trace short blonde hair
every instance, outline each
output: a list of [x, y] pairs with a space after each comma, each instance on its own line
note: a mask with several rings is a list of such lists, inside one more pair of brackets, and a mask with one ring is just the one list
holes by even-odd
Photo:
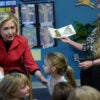
[[20, 83], [23, 84], [28, 85], [30, 88], [30, 83], [27, 77], [28, 76], [23, 75], [25, 74], [17, 73], [13, 73], [9, 74], [6, 74], [4, 78], [0, 83], [0, 96], [1, 94], [2, 98], [5, 98], [4, 100], [6, 100], [6, 99], [7, 98], [9, 98], [7, 100], [9, 100], [10, 100], [11, 96], [12, 98], [12, 93], [15, 93], [18, 89], [20, 85]]
[[4, 14], [0, 14], [0, 30], [1, 28], [5, 22], [10, 21], [8, 20], [12, 20], [14, 23], [16, 27], [16, 34], [17, 36], [18, 28], [18, 20], [16, 16], [14, 14], [10, 13], [2, 13]]
[[83, 87], [78, 87], [73, 90], [70, 94], [68, 98], [68, 100], [100, 100], [100, 92], [94, 88], [89, 86], [81, 86]]

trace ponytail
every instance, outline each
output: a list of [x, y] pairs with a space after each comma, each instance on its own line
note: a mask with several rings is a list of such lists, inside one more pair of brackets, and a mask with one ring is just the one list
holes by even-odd
[[68, 81], [68, 83], [74, 87], [75, 88], [77, 86], [74, 78], [74, 74], [73, 69], [69, 66], [68, 65], [66, 72], [66, 77]]

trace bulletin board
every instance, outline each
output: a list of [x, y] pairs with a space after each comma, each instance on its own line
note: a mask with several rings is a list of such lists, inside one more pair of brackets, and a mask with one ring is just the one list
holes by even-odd
[[6, 12], [8, 13], [12, 13], [16, 15], [17, 18], [18, 16], [18, 1], [16, 0], [0, 0], [0, 14], [2, 14]]
[[54, 6], [54, 2], [52, 1], [50, 2], [24, 2], [20, 4], [19, 3], [19, 8], [20, 12], [19, 13], [20, 25], [21, 35], [25, 36], [28, 40], [28, 42], [31, 48], [38, 47], [51, 47], [56, 45], [56, 43], [55, 39], [52, 38], [49, 33], [47, 28], [50, 27], [55, 27], [55, 21]]

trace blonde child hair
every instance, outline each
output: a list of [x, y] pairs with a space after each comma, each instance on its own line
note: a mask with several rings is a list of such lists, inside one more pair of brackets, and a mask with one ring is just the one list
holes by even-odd
[[78, 87], [73, 90], [70, 94], [67, 100], [100, 100], [100, 92], [94, 88], [89, 86], [81, 86], [83, 87]]
[[76, 83], [74, 77], [73, 69], [69, 66], [67, 64], [66, 57], [65, 59], [64, 55], [59, 52], [51, 52], [47, 54], [45, 58], [46, 60], [49, 65], [49, 66], [53, 67], [51, 66], [56, 67], [56, 73], [60, 75], [65, 74], [65, 76], [69, 83], [74, 87], [76, 87]]
[[4, 78], [0, 83], [0, 94], [2, 98], [2, 100], [15, 100], [12, 98], [14, 98], [13, 94], [18, 90], [21, 84], [25, 85], [24, 86], [28, 85], [30, 88], [30, 83], [28, 79], [24, 74], [18, 73], [12, 73], [10, 74], [6, 74]]

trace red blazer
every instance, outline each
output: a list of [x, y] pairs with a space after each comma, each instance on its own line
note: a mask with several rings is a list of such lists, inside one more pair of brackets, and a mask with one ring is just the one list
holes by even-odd
[[27, 66], [26, 67], [29, 71], [30, 73], [38, 69], [39, 69], [39, 68], [35, 61], [34, 62], [34, 58], [32, 56], [30, 48], [28, 44], [28, 42], [26, 38], [22, 36], [19, 35], [15, 36], [15, 37], [10, 47], [8, 52], [7, 52], [3, 41], [0, 37], [0, 66], [4, 68], [4, 70], [5, 74], [12, 70], [18, 70], [22, 72], [23, 73], [25, 73], [25, 67], [23, 66]]

